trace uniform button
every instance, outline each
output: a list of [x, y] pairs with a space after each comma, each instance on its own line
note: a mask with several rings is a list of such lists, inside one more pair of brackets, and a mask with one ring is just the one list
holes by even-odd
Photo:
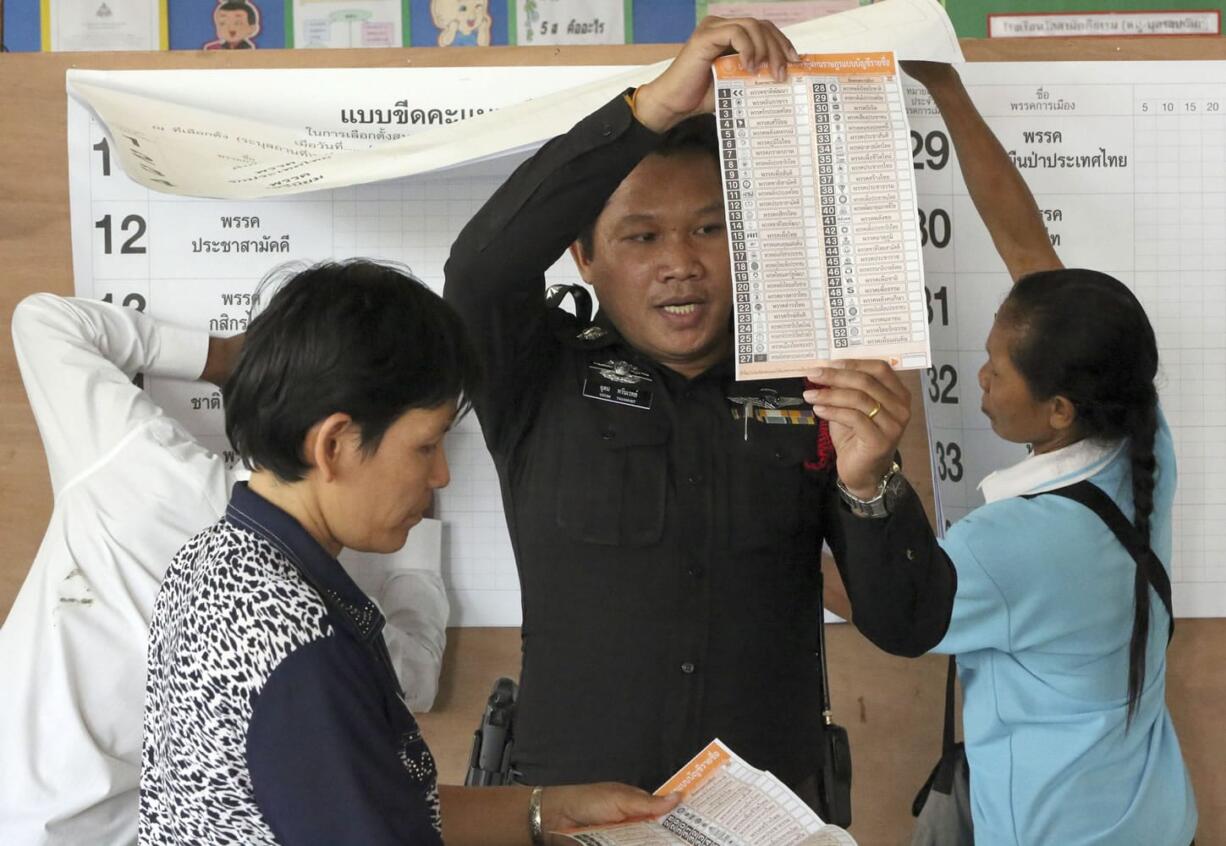
[[613, 134], [613, 130], [611, 125], [607, 123], [602, 125], [601, 135], [605, 137], [609, 137]]
[[695, 670], [695, 666], [692, 662], [688, 662], [688, 661], [681, 664], [680, 668], [682, 672], [686, 674], [693, 674]]
[[697, 486], [702, 484], [704, 480], [703, 474], [693, 474], [688, 476], [687, 480], [690, 485]]
[[696, 565], [689, 568], [687, 572], [691, 577], [696, 578], [701, 578], [704, 574], [704, 569], [700, 566]]

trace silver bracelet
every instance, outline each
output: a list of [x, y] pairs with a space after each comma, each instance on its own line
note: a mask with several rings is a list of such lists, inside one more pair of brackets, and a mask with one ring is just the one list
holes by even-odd
[[534, 846], [544, 846], [545, 842], [542, 824], [542, 799], [544, 786], [533, 786], [530, 798], [528, 821], [530, 835]]

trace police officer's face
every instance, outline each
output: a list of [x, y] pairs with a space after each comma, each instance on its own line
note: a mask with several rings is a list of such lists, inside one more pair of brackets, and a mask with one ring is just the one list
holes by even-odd
[[592, 255], [586, 255], [576, 246], [572, 251], [583, 278], [594, 287], [602, 308], [632, 346], [685, 376], [696, 376], [721, 359], [730, 346], [731, 279], [719, 169], [714, 157], [698, 152], [669, 156], [649, 155], [632, 171], [610, 198], [594, 227]]

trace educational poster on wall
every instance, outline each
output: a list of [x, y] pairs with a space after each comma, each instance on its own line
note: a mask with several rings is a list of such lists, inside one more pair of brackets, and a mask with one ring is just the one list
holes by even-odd
[[633, 16], [634, 0], [509, 0], [514, 10], [511, 39], [513, 43], [524, 46], [541, 45], [591, 45], [624, 44], [631, 40], [628, 36], [633, 32]]
[[410, 19], [410, 42], [412, 46], [456, 48], [481, 47], [508, 44], [509, 17], [513, 10], [507, 0], [408, 0]]
[[166, 0], [40, 0], [41, 47], [45, 51], [128, 51], [168, 49]]
[[727, 18], [736, 17], [752, 17], [769, 20], [780, 27], [788, 26], [817, 18], [839, 13], [864, 5], [870, 5], [874, 0], [699, 0], [696, 4], [696, 19], [700, 20], [708, 14]]
[[408, 21], [403, 12], [402, 0], [289, 0], [288, 5], [291, 23], [289, 47], [324, 48], [402, 47], [406, 42], [405, 31]]

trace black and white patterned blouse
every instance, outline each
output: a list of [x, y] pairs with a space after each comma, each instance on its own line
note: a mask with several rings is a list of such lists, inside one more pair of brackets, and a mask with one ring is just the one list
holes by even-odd
[[157, 598], [150, 634], [140, 795], [140, 844], [404, 844], [442, 846], [435, 762], [403, 700], [382, 640], [382, 615], [335, 561], [292, 517], [240, 484], [235, 486], [225, 518], [189, 541], [173, 560]]

